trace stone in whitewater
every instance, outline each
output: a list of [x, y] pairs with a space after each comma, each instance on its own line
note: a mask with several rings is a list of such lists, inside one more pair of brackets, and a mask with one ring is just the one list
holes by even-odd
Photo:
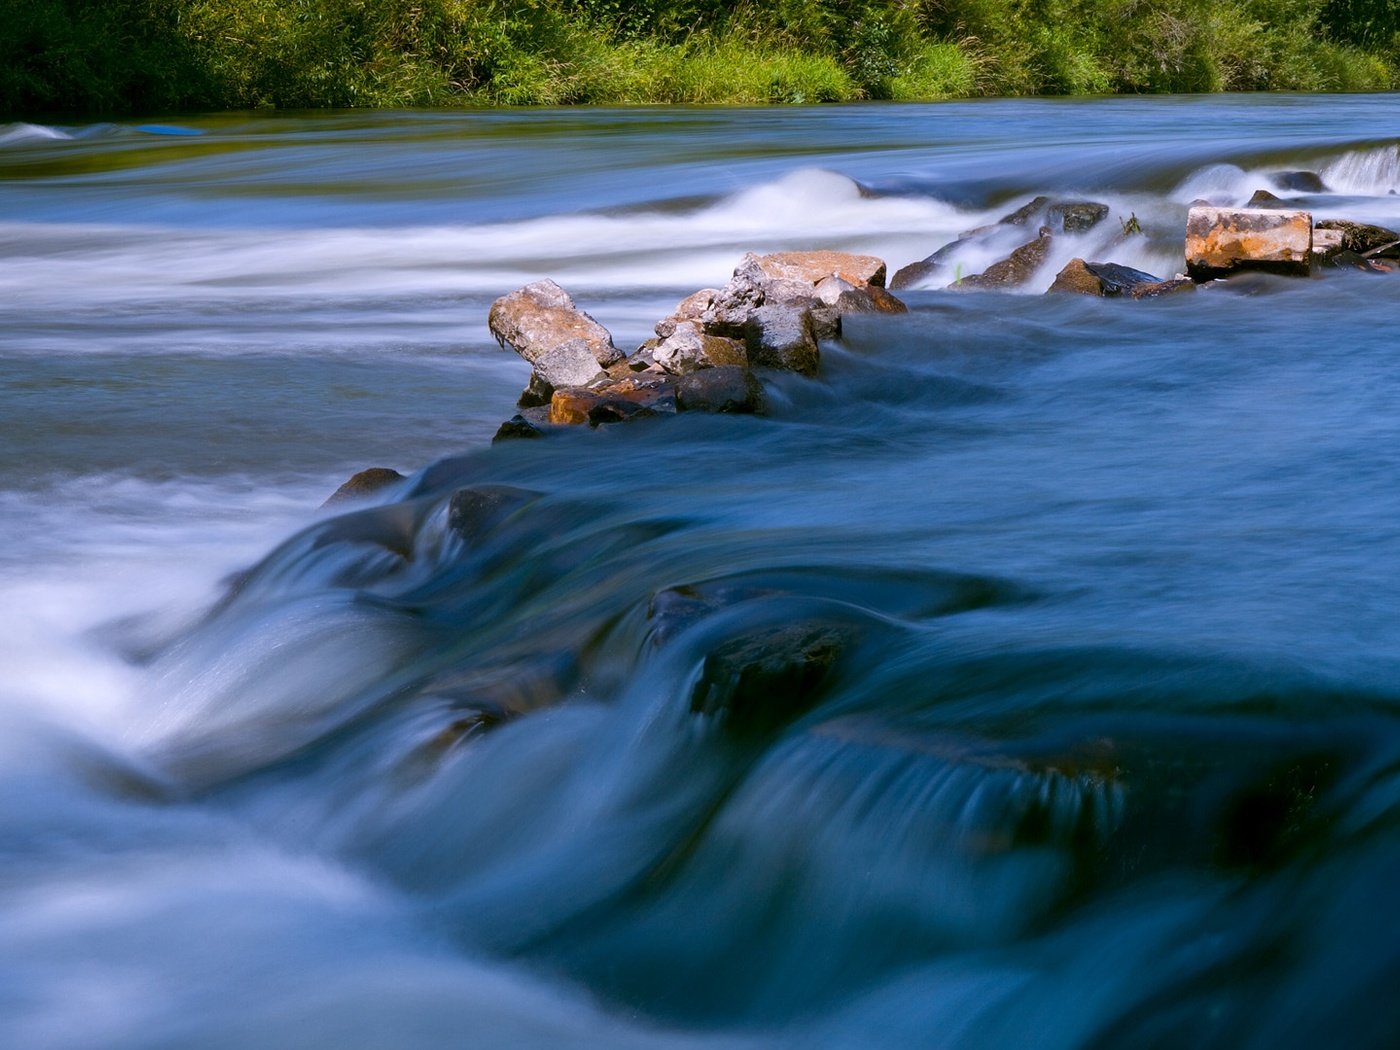
[[495, 301], [490, 309], [488, 321], [491, 332], [503, 347], [508, 346], [533, 366], [536, 375], [550, 387], [581, 386], [597, 376], [599, 372], [621, 360], [624, 355], [614, 346], [608, 330], [577, 307], [568, 293], [552, 280], [545, 279], [528, 285]]
[[1312, 243], [1312, 218], [1309, 212], [1256, 209], [1232, 209], [1198, 206], [1190, 209], [1187, 222], [1185, 252], [1188, 275], [1198, 280], [1220, 277], [1241, 270], [1262, 270], [1284, 274], [1306, 276], [1310, 268]]

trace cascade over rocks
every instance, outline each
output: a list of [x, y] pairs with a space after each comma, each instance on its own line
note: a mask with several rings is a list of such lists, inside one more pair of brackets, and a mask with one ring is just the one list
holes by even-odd
[[1047, 258], [1053, 241], [1050, 226], [1041, 226], [1037, 239], [1017, 247], [1007, 258], [988, 267], [983, 273], [964, 278], [950, 287], [958, 289], [1000, 289], [1020, 286], [1026, 283]]

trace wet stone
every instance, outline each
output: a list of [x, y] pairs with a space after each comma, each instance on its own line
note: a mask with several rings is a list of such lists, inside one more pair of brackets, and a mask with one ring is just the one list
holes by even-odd
[[521, 439], [535, 439], [545, 436], [544, 428], [527, 419], [522, 415], [518, 414], [500, 425], [492, 440], [493, 444], [503, 441]]
[[1047, 258], [1053, 240], [1049, 227], [1042, 227], [1036, 240], [1027, 243], [1014, 250], [1007, 259], [994, 264], [981, 274], [964, 278], [951, 287], [958, 289], [995, 289], [1021, 286], [1031, 278]]
[[557, 389], [550, 404], [549, 423], [559, 425], [598, 425], [673, 413], [677, 411], [674, 385], [664, 378], [640, 374], [632, 378], [615, 380], [592, 387]]
[[763, 367], [796, 372], [805, 375], [815, 375], [819, 366], [819, 355], [811, 311], [782, 305], [761, 306], [751, 313], [744, 330], [750, 365], [754, 367]]
[[691, 711], [717, 719], [726, 732], [736, 736], [752, 736], [774, 731], [816, 705], [838, 661], [852, 640], [850, 629], [833, 624], [810, 622], [759, 629], [723, 644], [708, 654], [691, 697]]
[[506, 485], [480, 485], [461, 489], [454, 493], [448, 503], [448, 528], [470, 545], [478, 544], [510, 517], [540, 496], [539, 492]]
[[1050, 287], [1047, 293], [1104, 296], [1103, 282], [1092, 272], [1082, 258], [1073, 258], [1063, 267]]
[[1159, 298], [1178, 294], [1195, 292], [1197, 287], [1195, 282], [1189, 278], [1183, 277], [1174, 277], [1169, 279], [1136, 285], [1128, 293], [1129, 297], [1136, 300]]
[[1255, 191], [1246, 203], [1245, 208], [1289, 208], [1288, 204], [1275, 194], [1265, 189], [1260, 189]]
[[536, 372], [532, 370], [529, 382], [517, 401], [517, 408], [528, 408], [544, 406], [548, 405], [554, 391], [554, 387]]
[[682, 412], [698, 411], [716, 413], [749, 414], [763, 414], [766, 410], [766, 401], [762, 385], [750, 369], [734, 366], [719, 366], [691, 373], [677, 378], [675, 385], [677, 409]]
[[1315, 227], [1319, 230], [1341, 231], [1342, 239], [1342, 249], [1364, 255], [1375, 252], [1390, 257], [1400, 257], [1400, 233], [1387, 228], [1343, 219], [1331, 219], [1318, 221]]
[[1109, 215], [1109, 205], [1090, 201], [1070, 201], [1068, 202], [1056, 202], [1047, 209], [1047, 224], [1066, 233], [1084, 232], [1093, 229]]
[[1318, 173], [1303, 170], [1281, 172], [1273, 175], [1272, 179], [1279, 188], [1287, 192], [1308, 193], [1320, 193], [1328, 191], [1324, 181]]
[[400, 481], [406, 476], [391, 468], [375, 467], [357, 472], [337, 489], [321, 506], [326, 507], [342, 505], [369, 498]]
[[1014, 225], [1021, 226], [1026, 225], [1049, 205], [1051, 199], [1047, 196], [1038, 196], [1029, 202], [998, 220], [998, 225]]

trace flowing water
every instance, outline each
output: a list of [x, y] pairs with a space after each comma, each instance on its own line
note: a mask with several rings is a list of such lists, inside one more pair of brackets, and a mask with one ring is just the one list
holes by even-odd
[[[1400, 809], [1400, 372], [1394, 350], [1400, 274], [1252, 280], [1146, 302], [1038, 295], [1071, 255], [1173, 273], [1191, 200], [1235, 203], [1269, 187], [1322, 215], [1400, 225], [1400, 144], [1394, 97], [1260, 96], [781, 109], [226, 115], [170, 123], [0, 129], [0, 1044], [9, 1047], [1242, 1047], [1395, 1045]], [[893, 318], [854, 318], [814, 379], [770, 375], [768, 418], [694, 416], [490, 445], [529, 371], [486, 332], [489, 302], [526, 282], [552, 275], [628, 348], [689, 291], [722, 283], [744, 252], [833, 246], [905, 265], [1040, 194], [1107, 202], [1110, 219], [1057, 244], [1021, 295], [940, 289], [1018, 244], [1025, 230], [972, 241]], [[366, 466], [395, 466], [410, 478], [348, 513], [318, 508], [344, 477]], [[748, 684], [723, 669], [735, 652], [791, 653], [821, 658]], [[475, 519], [449, 513], [454, 492], [483, 492]], [[1324, 192], [1286, 191], [1292, 170], [1320, 173]]]

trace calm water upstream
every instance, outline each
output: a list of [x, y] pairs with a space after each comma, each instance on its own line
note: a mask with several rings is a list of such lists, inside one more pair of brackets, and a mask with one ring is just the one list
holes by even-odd
[[[907, 317], [855, 319], [815, 380], [771, 376], [769, 418], [687, 417], [490, 446], [529, 371], [486, 332], [493, 298], [551, 275], [631, 349], [682, 295], [723, 282], [743, 252], [833, 246], [906, 264], [1042, 193], [1108, 202], [1111, 220], [1058, 242], [1034, 293], [1073, 255], [1174, 273], [1189, 201], [1239, 202], [1269, 187], [1315, 211], [1400, 227], [1400, 104], [1394, 96], [1271, 96], [819, 108], [216, 116], [166, 125], [0, 126], [0, 1046], [21, 1048], [854, 1047], [1384, 1047], [1399, 1043], [1400, 911], [1400, 275], [1255, 280], [1150, 302], [914, 289]], [[708, 654], [808, 627], [839, 640], [840, 658], [805, 706], [739, 725], [692, 709]], [[509, 518], [467, 539], [447, 527], [448, 498], [481, 483], [525, 489]], [[413, 476], [373, 506], [340, 517], [318, 505], [349, 473], [378, 464]], [[959, 255], [953, 272], [976, 273], [1024, 236]], [[1289, 194], [1279, 172], [1317, 171], [1327, 191]]]

